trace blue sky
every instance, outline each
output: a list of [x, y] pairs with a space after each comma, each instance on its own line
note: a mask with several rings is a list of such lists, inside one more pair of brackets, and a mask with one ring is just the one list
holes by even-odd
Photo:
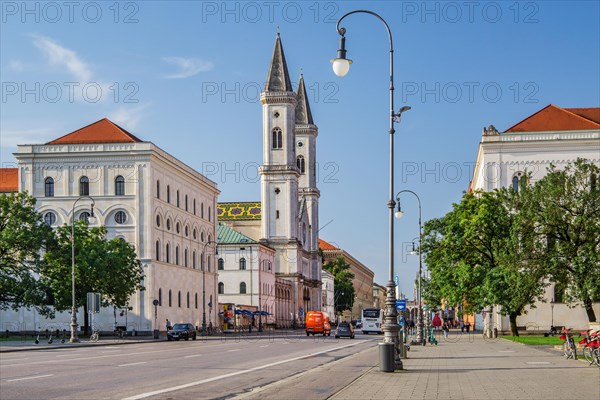
[[[264, 85], [278, 27], [293, 83], [304, 73], [315, 123], [319, 126], [318, 147], [321, 237], [343, 248], [375, 271], [376, 281], [384, 285], [388, 278], [388, 215], [389, 155], [388, 40], [383, 25], [370, 15], [356, 14], [345, 19], [348, 55], [355, 62], [345, 78], [335, 77], [328, 61], [335, 56], [339, 42], [334, 23], [344, 12], [364, 8], [377, 12], [388, 21], [394, 38], [396, 106], [411, 105], [397, 129], [395, 152], [396, 192], [407, 188], [420, 194], [424, 220], [444, 215], [468, 187], [483, 126], [494, 125], [502, 131], [551, 103], [564, 107], [600, 107], [600, 13], [598, 1], [495, 1], [458, 2], [260, 1], [26, 2], [3, 1], [0, 46], [2, 92], [0, 119], [0, 151], [2, 167], [14, 166], [13, 152], [17, 143], [43, 143], [107, 116], [146, 141], [151, 141], [220, 184], [221, 201], [260, 200], [257, 167], [261, 160], [262, 123], [259, 92]], [[405, 217], [396, 222], [396, 270], [402, 291], [410, 295], [419, 259], [406, 253], [411, 241], [418, 236], [417, 203], [413, 196], [402, 195]]]

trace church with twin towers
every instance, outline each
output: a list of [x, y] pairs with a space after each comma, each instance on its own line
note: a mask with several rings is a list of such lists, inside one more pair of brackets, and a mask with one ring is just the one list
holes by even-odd
[[[263, 161], [259, 170], [261, 186], [261, 202], [230, 202], [218, 204], [219, 236], [219, 251], [226, 256], [228, 252], [238, 251], [237, 257], [231, 253], [219, 272], [219, 301], [237, 303], [245, 301], [226, 288], [240, 284], [234, 276], [227, 274], [227, 270], [231, 271], [240, 260], [240, 241], [257, 246], [254, 256], [259, 258], [257, 269], [265, 273], [262, 282], [268, 282], [267, 272], [273, 274], [275, 284], [271, 287], [260, 285], [261, 290], [266, 289], [268, 293], [259, 293], [252, 305], [268, 310], [272, 307], [276, 320], [300, 322], [309, 310], [320, 310], [322, 305], [321, 259], [318, 240], [319, 216], [318, 209], [320, 193], [316, 182], [316, 144], [318, 129], [313, 120], [304, 82], [304, 78], [301, 73], [296, 91], [293, 90], [280, 36], [278, 32], [264, 90], [260, 97], [263, 119], [262, 137]], [[240, 233], [241, 237], [231, 233]], [[261, 280], [260, 274], [256, 279]]]

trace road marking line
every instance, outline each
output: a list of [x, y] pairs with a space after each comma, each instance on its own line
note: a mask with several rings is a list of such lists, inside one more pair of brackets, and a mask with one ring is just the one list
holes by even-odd
[[6, 382], [10, 382], [26, 380], [41, 378], [47, 377], [54, 376], [53, 374], [49, 374], [47, 375], [43, 375], [33, 376], [21, 378], [6, 380]]
[[259, 346], [262, 348], [269, 347], [269, 345], [261, 345], [263, 346]]
[[189, 355], [183, 357], [185, 358], [189, 358], [202, 356], [202, 354], [197, 354], [195, 355]]
[[228, 350], [228, 352], [236, 352], [242, 350], [240, 349], [230, 349], [232, 350]]
[[512, 350], [500, 350], [499, 353], [513, 353], [516, 351]]
[[68, 354], [56, 355], [56, 357], [64, 357], [68, 356], [81, 355], [81, 353], [75, 353], [71, 354]]
[[135, 365], [145, 364], [148, 362], [134, 362], [136, 363], [132, 363], [117, 365], [120, 367], [132, 366]]
[[203, 384], [253, 372], [269, 368], [275, 366], [312, 357], [322, 354], [350, 347], [367, 342], [366, 340], [361, 340], [348, 345], [340, 346], [305, 355], [292, 358], [271, 363], [255, 367], [210, 378], [181, 385], [140, 394], [122, 399], [125, 400], [137, 400], [174, 391], [200, 385]]
[[552, 363], [549, 362], [526, 362], [526, 364], [531, 365], [547, 365]]

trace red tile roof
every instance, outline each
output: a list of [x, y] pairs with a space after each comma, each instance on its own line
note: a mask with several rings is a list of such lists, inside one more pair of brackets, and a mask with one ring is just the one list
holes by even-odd
[[541, 110], [518, 123], [505, 131], [505, 133], [516, 132], [532, 132], [555, 131], [588, 130], [600, 129], [600, 108], [578, 108], [564, 109], [551, 104]]
[[329, 250], [340, 250], [340, 249], [325, 241], [321, 239], [319, 239], [319, 248], [324, 251]]
[[0, 168], [0, 193], [10, 193], [18, 191], [18, 168]]
[[106, 118], [105, 118], [47, 143], [48, 144], [77, 144], [100, 143], [126, 143], [141, 142], [143, 141]]

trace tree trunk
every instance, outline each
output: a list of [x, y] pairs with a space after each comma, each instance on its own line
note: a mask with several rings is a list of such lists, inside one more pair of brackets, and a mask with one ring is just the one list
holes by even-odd
[[593, 304], [590, 298], [588, 297], [583, 301], [586, 312], [590, 323], [595, 322], [597, 321], [595, 313], [593, 308]]
[[517, 324], [516, 320], [518, 315], [517, 313], [510, 313], [509, 316], [510, 326], [511, 332], [513, 336], [519, 336], [517, 328]]

